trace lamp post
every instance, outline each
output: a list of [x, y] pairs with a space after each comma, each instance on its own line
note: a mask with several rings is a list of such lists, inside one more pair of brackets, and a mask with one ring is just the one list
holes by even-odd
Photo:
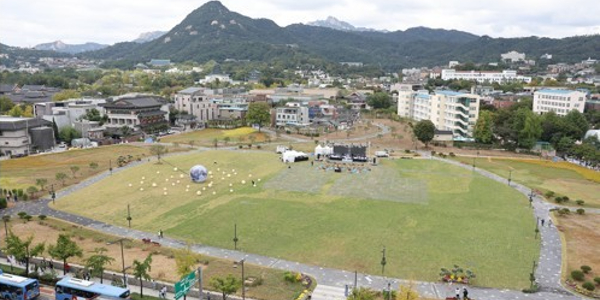
[[533, 208], [532, 204], [533, 202], [534, 190], [532, 189], [530, 194], [529, 197], [529, 202], [530, 208]]
[[113, 171], [112, 164], [112, 160], [109, 159], [109, 171], [111, 176], [112, 174], [112, 169]]
[[115, 241], [108, 243], [110, 245], [117, 243], [120, 243], [122, 260], [122, 265], [123, 281], [123, 285], [126, 286], [127, 286], [126, 274], [125, 271], [126, 271], [124, 257], [124, 252], [123, 241], [126, 240], [130, 240], [126, 238], [122, 238]]
[[52, 199], [52, 203], [55, 204], [56, 194], [54, 190], [54, 184], [51, 184], [51, 188], [50, 195]]
[[128, 227], [131, 228], [131, 221], [132, 219], [130, 213], [130, 204], [128, 204], [127, 207], [127, 215]]
[[[3, 221], [5, 226], [5, 238], [6, 246], [8, 249], [8, 235], [7, 222], [9, 221], [10, 217], [9, 215], [4, 215], [2, 218]], [[11, 272], [13, 269], [13, 267], [12, 260], [10, 260], [11, 264], [10, 262]], [[7, 256], [8, 258], [8, 253]]]
[[245, 293], [244, 276], [245, 278], [244, 271], [244, 266], [245, 258], [244, 258], [239, 261], [234, 261], [234, 268], [237, 268], [237, 264], [241, 264], [241, 280], [242, 296], [242, 300], [245, 300]]
[[512, 170], [509, 170], [508, 184], [510, 187], [511, 181]]
[[532, 270], [530, 274], [530, 289], [533, 289], [533, 286], [536, 279], [535, 276], [535, 269], [537, 265], [535, 260], [533, 260]]
[[387, 263], [385, 254], [386, 250], [384, 245], [382, 252], [382, 258], [381, 262], [382, 270], [382, 275], [384, 274], [384, 270], [385, 266]]
[[237, 236], [237, 223], [235, 223], [234, 226], [234, 236], [233, 240], [234, 244], [234, 250], [237, 250], [237, 243], [239, 240]]

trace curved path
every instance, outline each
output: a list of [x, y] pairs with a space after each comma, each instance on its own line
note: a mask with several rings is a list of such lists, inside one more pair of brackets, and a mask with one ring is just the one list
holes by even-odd
[[[559, 299], [584, 299], [565, 290], [560, 284], [561, 262], [561, 241], [556, 227], [540, 227], [541, 247], [540, 260], [535, 273], [539, 283], [542, 287], [540, 292], [533, 294], [525, 294], [520, 291], [475, 287], [469, 287], [471, 297], [475, 299], [532, 299], [536, 300]], [[331, 287], [336, 291], [334, 296], [320, 299], [343, 299], [343, 293], [345, 285], [352, 286], [354, 281], [354, 273], [349, 271], [322, 267], [237, 251], [213, 247], [199, 244], [191, 246], [194, 252], [211, 256], [234, 260], [245, 258], [248, 263], [309, 274], [315, 277], [320, 287]], [[20, 210], [32, 215], [38, 215], [42, 214], [61, 219], [117, 236], [134, 239], [155, 238], [155, 234], [109, 224], [73, 214], [52, 209], [53, 205], [49, 199], [45, 199], [35, 202], [19, 202], [13, 207], [5, 210], [5, 214], [16, 215]], [[452, 285], [436, 282], [414, 282], [416, 288], [422, 296], [433, 298], [443, 298], [453, 296], [454, 290], [458, 285]], [[393, 288], [397, 288], [399, 283], [409, 283], [404, 280], [364, 274], [358, 274], [357, 279], [358, 286], [364, 286], [379, 290], [386, 288], [390, 283]], [[57, 192], [57, 200], [75, 191], [86, 187], [111, 175], [108, 171]], [[536, 196], [533, 203], [534, 216], [545, 219], [549, 218], [549, 210], [553, 205]], [[168, 247], [179, 248], [185, 247], [185, 242], [167, 237], [161, 240], [161, 244]], [[497, 182], [507, 183], [507, 179], [477, 168], [472, 170]], [[433, 157], [423, 151], [423, 157], [441, 160], [468, 169], [473, 167], [456, 162]], [[512, 187], [524, 194], [529, 195], [530, 189], [519, 184], [511, 183]], [[146, 162], [135, 162], [127, 166], [115, 169], [112, 173], [117, 173], [127, 168], [141, 164]]]

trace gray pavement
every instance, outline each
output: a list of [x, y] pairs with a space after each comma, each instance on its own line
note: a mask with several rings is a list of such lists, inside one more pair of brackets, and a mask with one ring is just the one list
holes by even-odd
[[[574, 295], [562, 287], [560, 282], [561, 260], [561, 241], [556, 227], [540, 227], [541, 243], [541, 255], [535, 272], [537, 280], [541, 287], [541, 291], [534, 294], [525, 294], [520, 291], [475, 287], [467, 287], [470, 291], [469, 295], [474, 299], [531, 299], [535, 300], [558, 299], [584, 299], [578, 295]], [[190, 247], [197, 253], [226, 259], [237, 260], [245, 258], [248, 263], [279, 269], [305, 273], [314, 276], [321, 288], [317, 287], [317, 291], [314, 300], [320, 300], [343, 299], [343, 293], [346, 285], [352, 287], [354, 280], [354, 272], [311, 265], [227, 249], [223, 249], [201, 244], [195, 244]], [[157, 239], [155, 234], [133, 229], [116, 226], [88, 218], [56, 210], [52, 208], [51, 200], [45, 199], [40, 201], [30, 202], [19, 202], [12, 208], [5, 210], [5, 214], [14, 215], [21, 211], [34, 215], [42, 214], [58, 218], [117, 236], [134, 239], [150, 238]], [[436, 282], [413, 282], [420, 295], [431, 298], [443, 298], [453, 296], [454, 288], [461, 285], [453, 285]], [[358, 274], [357, 279], [358, 286], [364, 286], [379, 290], [386, 288], [389, 282], [393, 288], [397, 288], [399, 283], [408, 283], [408, 281], [396, 278], [390, 278], [366, 274]], [[105, 172], [66, 189], [57, 192], [57, 202], [64, 196], [110, 176], [109, 172]], [[536, 196], [533, 203], [533, 213], [531, 217], [549, 219], [549, 210], [553, 205]], [[181, 240], [165, 237], [159, 241], [163, 246], [175, 248], [182, 248], [187, 245]], [[508, 183], [506, 179], [475, 167], [473, 171], [499, 182]], [[427, 152], [421, 152], [423, 156], [444, 161], [468, 169], [473, 167], [452, 161], [430, 156]], [[512, 181], [511, 186], [525, 195], [529, 195], [530, 189]], [[126, 167], [114, 169], [112, 173], [117, 173], [126, 168], [147, 162], [134, 162]], [[321, 297], [319, 291], [324, 291]]]

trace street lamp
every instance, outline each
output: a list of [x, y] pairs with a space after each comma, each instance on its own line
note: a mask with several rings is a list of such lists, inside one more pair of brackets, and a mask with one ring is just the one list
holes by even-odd
[[234, 261], [234, 268], [237, 268], [237, 264], [241, 264], [241, 276], [242, 282], [241, 280], [242, 296], [242, 300], [245, 300], [245, 293], [244, 276], [245, 278], [244, 271], [244, 266], [245, 258], [244, 258], [239, 261]]
[[[8, 235], [7, 222], [9, 221], [10, 217], [9, 215], [4, 215], [2, 218], [3, 221], [5, 226], [5, 238], [6, 246], [8, 249]], [[13, 268], [12, 260], [10, 260], [11, 264], [11, 270], [12, 272]], [[8, 253], [7, 256], [8, 258]]]
[[509, 170], [508, 184], [510, 187], [511, 181], [512, 170]]
[[239, 240], [237, 236], [237, 223], [235, 223], [234, 226], [234, 236], [233, 240], [234, 244], [234, 250], [237, 250], [237, 243]]
[[56, 194], [54, 190], [54, 184], [51, 184], [51, 188], [50, 195], [52, 199], [53, 204], [55, 204]]
[[382, 258], [381, 262], [382, 270], [382, 275], [384, 274], [384, 270], [385, 266], [387, 263], [385, 254], [386, 250], [384, 245], [382, 252]]
[[130, 213], [130, 204], [128, 204], [127, 207], [127, 215], [128, 227], [131, 228], [131, 221], [132, 219]]
[[123, 280], [123, 285], [126, 286], [127, 286], [126, 274], [125, 271], [126, 271], [124, 257], [124, 252], [123, 241], [127, 240], [128, 241], [130, 240], [126, 238], [122, 238], [112, 242], [109, 242], [108, 245], [111, 245], [116, 243], [120, 243], [122, 260], [122, 264]]
[[112, 169], [113, 171], [112, 164], [112, 160], [109, 160], [109, 171], [111, 176], [112, 174]]

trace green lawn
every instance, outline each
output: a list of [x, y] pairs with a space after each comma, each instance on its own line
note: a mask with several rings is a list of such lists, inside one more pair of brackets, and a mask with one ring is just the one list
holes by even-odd
[[[539, 253], [539, 244], [534, 238], [534, 220], [526, 198], [506, 185], [494, 182], [466, 170], [440, 162], [427, 160], [386, 160], [369, 172], [356, 174], [325, 172], [307, 162], [294, 164], [288, 169], [273, 152], [233, 151], [212, 151], [168, 158], [166, 163], [159, 165], [152, 163], [126, 170], [58, 201], [58, 208], [126, 227], [126, 206], [130, 203], [133, 228], [155, 232], [162, 228], [166, 235], [225, 248], [233, 248], [233, 226], [238, 225], [238, 247], [245, 251], [312, 264], [381, 275], [381, 249], [385, 246], [387, 250], [386, 275], [410, 279], [436, 281], [441, 267], [450, 267], [455, 264], [470, 268], [479, 276], [475, 283], [483, 286], [521, 288], [528, 285], [529, 264]], [[185, 174], [193, 164], [204, 164], [213, 173], [213, 185], [190, 183]], [[355, 192], [351, 194], [344, 193], [344, 185]], [[251, 187], [250, 180], [255, 180], [258, 187]], [[297, 190], [294, 185], [310, 188]]]
[[[585, 201], [585, 206], [590, 207], [600, 207], [600, 173], [596, 172], [570, 164], [564, 162], [560, 163], [556, 163], [548, 161], [527, 160], [490, 159], [482, 157], [475, 160], [476, 166], [506, 178], [508, 178], [510, 170], [511, 179], [528, 187], [542, 191], [544, 193], [550, 190], [560, 195], [568, 196], [571, 200], [568, 204], [575, 205], [574, 200], [581, 199]], [[473, 161], [473, 157], [454, 157], [453, 159], [472, 165]]]

